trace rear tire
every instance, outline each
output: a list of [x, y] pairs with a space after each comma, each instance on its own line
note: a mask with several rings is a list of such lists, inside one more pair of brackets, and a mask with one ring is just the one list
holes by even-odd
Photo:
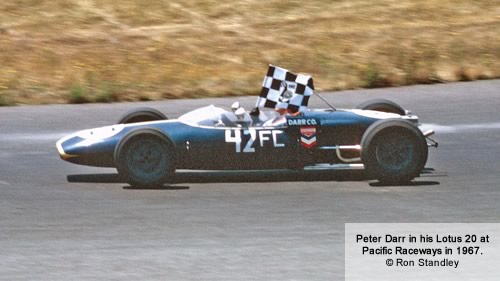
[[385, 99], [373, 99], [375, 100], [371, 100], [364, 102], [356, 107], [356, 109], [371, 110], [384, 112], [389, 113], [393, 113], [401, 115], [405, 115], [406, 113], [405, 109], [403, 108], [399, 105], [389, 100]]
[[385, 184], [404, 184], [409, 182], [420, 174], [426, 164], [428, 155], [428, 147], [422, 132], [414, 125], [408, 121], [396, 119], [387, 119], [378, 121], [371, 125], [365, 132], [361, 141], [362, 150], [361, 153], [361, 158], [368, 175]]
[[156, 187], [168, 182], [174, 174], [175, 168], [175, 153], [173, 144], [162, 133], [152, 130], [138, 130], [127, 135], [118, 145], [115, 151], [115, 165], [120, 175], [132, 186], [138, 188], [145, 188]]
[[128, 112], [119, 119], [118, 124], [128, 124], [133, 123], [153, 121], [166, 120], [168, 119], [164, 114], [157, 110], [156, 109], [144, 107], [145, 108], [139, 108]]

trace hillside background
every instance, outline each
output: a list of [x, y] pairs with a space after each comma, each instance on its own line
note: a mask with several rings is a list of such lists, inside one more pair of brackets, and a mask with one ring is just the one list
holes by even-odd
[[0, 2], [0, 105], [57, 103], [104, 102], [234, 95], [257, 95], [269, 63], [313, 75], [317, 90], [333, 90], [496, 78], [500, 77], [500, 0], [359, 0], [263, 1], [251, 0], [231, 1], [197, 0], [142, 1], [138, 0], [18, 0]]

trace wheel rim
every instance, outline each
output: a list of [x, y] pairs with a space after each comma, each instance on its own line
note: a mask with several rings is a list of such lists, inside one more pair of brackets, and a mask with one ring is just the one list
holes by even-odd
[[415, 152], [415, 145], [410, 138], [406, 137], [402, 134], [395, 133], [391, 133], [384, 136], [383, 140], [379, 141], [375, 151], [378, 162], [385, 169], [392, 171], [400, 171], [405, 169], [412, 164]]
[[129, 171], [133, 176], [142, 180], [147, 179], [155, 179], [155, 178], [163, 175], [166, 164], [167, 158], [165, 154], [165, 148], [161, 141], [153, 138], [148, 138], [146, 139], [141, 139], [133, 142], [127, 149], [125, 156], [125, 161]]

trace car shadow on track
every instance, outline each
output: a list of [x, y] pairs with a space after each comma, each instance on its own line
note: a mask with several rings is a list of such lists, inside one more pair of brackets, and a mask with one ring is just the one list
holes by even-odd
[[187, 190], [191, 187], [188, 186], [170, 185], [165, 185], [154, 187], [143, 188], [139, 188], [128, 185], [126, 186], [124, 186], [123, 189], [128, 190]]
[[[76, 174], [68, 175], [67, 178], [68, 182], [83, 183], [127, 183], [119, 174], [115, 173], [108, 173], [106, 174]], [[154, 187], [142, 188], [138, 188], [128, 185], [123, 187], [123, 189], [132, 190], [185, 190], [189, 189], [189, 186], [169, 185], [165, 185]]]
[[375, 187], [397, 186], [421, 186], [440, 185], [440, 182], [436, 181], [433, 181], [425, 180], [425, 178], [430, 177], [438, 177], [447, 176], [446, 173], [439, 173], [433, 168], [426, 167], [424, 169], [419, 177], [408, 183], [404, 184], [385, 184], [377, 181], [368, 183], [370, 186]]
[[440, 182], [434, 181], [415, 181], [415, 180], [405, 184], [386, 184], [378, 182], [370, 182], [369, 185], [373, 187], [378, 187], [397, 186], [425, 186], [436, 185], [440, 185]]
[[[323, 181], [367, 181], [372, 180], [361, 170], [261, 170], [239, 171], [201, 171], [181, 170], [176, 172], [175, 177], [170, 184], [193, 183], [233, 183], [256, 182], [300, 182]], [[112, 174], [76, 174], [67, 176], [68, 182], [93, 183], [123, 183], [127, 182], [116, 173]], [[190, 189], [186, 186], [163, 185], [156, 188], [150, 188], [148, 189], [171, 190], [175, 190]], [[440, 185], [440, 183], [436, 181], [413, 181], [406, 186]], [[377, 182], [370, 182], [370, 186], [385, 186]], [[423, 172], [426, 174], [432, 173], [433, 169], [428, 168]], [[134, 187], [126, 186], [125, 189], [135, 189]]]

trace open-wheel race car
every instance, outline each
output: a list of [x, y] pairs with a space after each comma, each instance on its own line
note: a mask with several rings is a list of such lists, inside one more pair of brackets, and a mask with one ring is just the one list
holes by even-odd
[[[304, 92], [301, 85], [307, 85], [312, 88], [312, 83], [300, 75], [290, 76], [288, 71], [278, 85], [274, 80], [278, 80], [276, 72], [283, 69], [274, 66], [265, 78], [271, 78], [271, 82], [265, 80], [257, 105], [251, 112], [246, 111], [236, 102], [227, 110], [211, 105], [194, 110], [170, 121], [161, 112], [148, 108], [141, 108], [128, 113], [114, 125], [80, 131], [59, 140], [56, 145], [61, 158], [72, 163], [102, 167], [115, 167], [123, 178], [133, 187], [152, 187], [171, 182], [177, 169], [217, 170], [302, 169], [349, 167], [364, 168], [365, 172], [373, 178], [387, 184], [406, 183], [419, 176], [426, 164], [429, 146], [438, 146], [430, 137], [434, 131], [421, 132], [418, 125], [418, 117], [393, 102], [386, 100], [374, 100], [362, 104], [356, 109], [306, 109], [308, 97], [307, 86]], [[298, 103], [293, 98], [297, 95], [303, 96]], [[263, 110], [266, 106], [277, 110]]]

